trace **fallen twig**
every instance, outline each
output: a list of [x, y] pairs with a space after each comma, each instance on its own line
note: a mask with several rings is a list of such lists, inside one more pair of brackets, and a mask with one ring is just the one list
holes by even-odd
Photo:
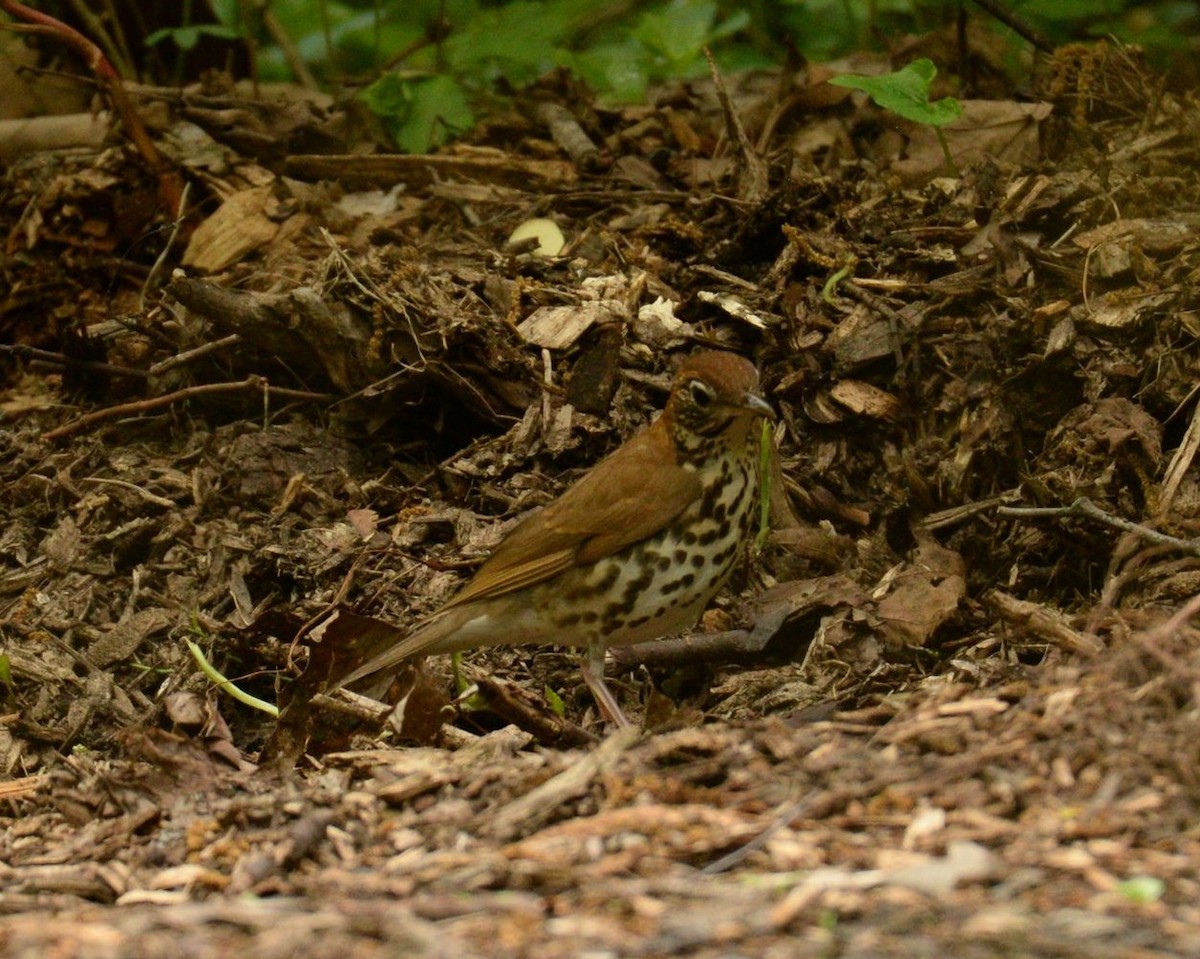
[[265, 398], [322, 402], [329, 402], [337, 398], [332, 395], [270, 386], [262, 376], [253, 375], [242, 381], [201, 385], [184, 388], [172, 393], [107, 408], [90, 413], [45, 434], [45, 439], [54, 440], [69, 437], [100, 423], [130, 415], [136, 415], [169, 406], [177, 402], [202, 396], [245, 391], [261, 392]]
[[152, 377], [160, 376], [173, 369], [201, 358], [211, 353], [218, 352], [236, 345], [242, 342], [240, 334], [231, 334], [219, 339], [205, 343], [192, 349], [175, 354], [155, 364], [143, 374]]
[[769, 191], [769, 175], [766, 163], [758, 153], [747, 134], [725, 86], [711, 51], [706, 47], [704, 52], [708, 62], [710, 72], [725, 119], [727, 133], [732, 141], [738, 156], [740, 169], [737, 194], [740, 200], [753, 205], [763, 202]]
[[739, 864], [753, 852], [762, 847], [775, 835], [793, 821], [808, 811], [818, 793], [814, 789], [801, 799], [786, 806], [769, 826], [752, 839], [725, 855], [705, 866], [701, 871], [703, 875], [715, 875], [726, 871]]
[[1028, 41], [1040, 51], [1046, 53], [1053, 53], [1056, 45], [1044, 34], [1031, 25], [1028, 21], [1011, 10], [999, 0], [975, 0], [976, 4], [1018, 34]]
[[179, 200], [179, 206], [175, 215], [171, 234], [144, 281], [139, 297], [139, 311], [144, 311], [146, 295], [157, 283], [163, 272], [167, 258], [174, 245], [185, 219], [191, 184], [187, 183], [183, 187]]
[[537, 106], [534, 112], [535, 117], [546, 126], [556, 144], [563, 149], [580, 168], [586, 170], [595, 170], [599, 164], [600, 151], [572, 113], [562, 105], [552, 102], [543, 102]]
[[1191, 466], [1200, 447], [1200, 403], [1195, 407], [1183, 439], [1173, 456], [1164, 474], [1159, 501], [1159, 512], [1165, 514], [1173, 501], [1184, 475]]
[[0, 344], [0, 354], [7, 354], [30, 360], [51, 364], [65, 368], [75, 368], [87, 371], [144, 378], [149, 374], [144, 370], [117, 365], [99, 361], [84, 360], [61, 353], [44, 350], [20, 344]]
[[1080, 497], [1067, 507], [1015, 507], [1001, 506], [996, 511], [996, 515], [1014, 518], [1061, 518], [1080, 516], [1096, 520], [1119, 530], [1132, 533], [1151, 543], [1167, 546], [1195, 555], [1200, 555], [1200, 542], [1178, 538], [1111, 514], [1099, 508], [1086, 497]]
[[506, 841], [523, 832], [532, 832], [560, 809], [565, 802], [584, 793], [593, 781], [610, 770], [640, 737], [640, 731], [628, 727], [610, 734], [595, 751], [584, 755], [570, 766], [539, 786], [500, 809], [491, 818], [490, 833], [501, 841]]

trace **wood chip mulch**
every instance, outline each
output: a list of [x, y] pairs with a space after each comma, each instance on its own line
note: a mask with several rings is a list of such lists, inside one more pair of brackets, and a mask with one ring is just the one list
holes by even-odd
[[[190, 216], [175, 228], [136, 154], [122, 143], [14, 158], [0, 178], [0, 652], [5, 672], [0, 710], [0, 954], [16, 957], [265, 956], [947, 956], [1162, 957], [1200, 954], [1200, 585], [1197, 377], [1200, 372], [1200, 145], [1195, 90], [1170, 90], [1130, 51], [1103, 45], [1043, 63], [1034, 97], [993, 89], [948, 130], [952, 171], [931, 131], [899, 123], [821, 74], [726, 76], [728, 111], [711, 79], [661, 90], [651, 106], [607, 109], [556, 77], [437, 157], [255, 152], [246, 133], [272, 118], [280, 144], [339, 127], [332, 104], [219, 102], [218, 91], [144, 91], [154, 139], [187, 181]], [[520, 515], [542, 504], [660, 409], [673, 363], [699, 345], [753, 355], [779, 417], [771, 535], [694, 634], [623, 652], [610, 669], [619, 698], [645, 732], [607, 734], [564, 650], [496, 649], [407, 671], [405, 708], [325, 701], [305, 691], [304, 669], [340, 642], [411, 624], [445, 599]], [[185, 638], [247, 693], [292, 708], [282, 725], [220, 692], [198, 671]], [[566, 245], [548, 256], [510, 234], [529, 219], [550, 220]]]

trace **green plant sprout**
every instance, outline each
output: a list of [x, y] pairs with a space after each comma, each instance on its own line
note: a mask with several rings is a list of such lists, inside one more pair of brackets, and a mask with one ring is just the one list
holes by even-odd
[[564, 700], [552, 689], [548, 686], [543, 686], [543, 694], [552, 712], [560, 718], [565, 717], [566, 713], [566, 708]]
[[756, 552], [761, 551], [765, 545], [770, 532], [769, 518], [770, 514], [772, 431], [770, 423], [764, 419], [761, 426], [759, 457], [759, 527], [754, 546]]
[[936, 101], [929, 101], [930, 88], [937, 71], [931, 60], [923, 58], [914, 61], [898, 71], [880, 76], [844, 75], [830, 79], [830, 84], [864, 91], [878, 106], [908, 120], [933, 127], [944, 155], [947, 166], [957, 176], [958, 172], [950, 153], [948, 143], [941, 128], [962, 116], [963, 108], [957, 99], [948, 96]]
[[1159, 901], [1165, 893], [1165, 884], [1160, 878], [1149, 876], [1136, 876], [1118, 883], [1118, 890], [1127, 901], [1138, 904], [1147, 904]]
[[242, 690], [221, 674], [207, 659], [204, 653], [197, 644], [190, 639], [184, 638], [194, 659], [205, 676], [224, 692], [243, 704], [264, 712], [278, 719], [279, 709], [274, 705], [251, 695]]
[[857, 264], [857, 257], [851, 257], [849, 261], [830, 276], [822, 287], [821, 296], [824, 302], [832, 305], [834, 301], [834, 293], [841, 281], [852, 275], [854, 268]]

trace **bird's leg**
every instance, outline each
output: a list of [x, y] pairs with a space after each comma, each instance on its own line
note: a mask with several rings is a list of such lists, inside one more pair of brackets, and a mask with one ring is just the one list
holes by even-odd
[[605, 648], [602, 642], [594, 641], [588, 643], [581, 666], [581, 672], [585, 682], [591, 691], [601, 713], [607, 721], [619, 728], [626, 728], [631, 725], [604, 681], [605, 661]]

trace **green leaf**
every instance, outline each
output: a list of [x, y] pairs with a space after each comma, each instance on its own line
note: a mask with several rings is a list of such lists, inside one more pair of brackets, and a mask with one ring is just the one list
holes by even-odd
[[725, 20], [714, 27], [705, 45], [710, 46], [721, 40], [733, 35], [745, 29], [751, 25], [751, 16], [744, 10], [738, 10], [733, 13]]
[[1160, 878], [1149, 876], [1137, 876], [1121, 882], [1118, 886], [1118, 890], [1128, 901], [1139, 904], [1146, 904], [1156, 902], [1161, 899], [1165, 891], [1165, 883]]
[[410, 83], [395, 73], [388, 73], [372, 84], [362, 90], [358, 98], [377, 116], [381, 118], [400, 117], [405, 115], [411, 102]]
[[650, 66], [645, 48], [635, 41], [629, 40], [621, 43], [603, 44], [578, 53], [563, 55], [559, 64], [570, 68], [581, 77], [608, 102], [627, 103], [644, 101], [647, 86], [650, 79]]
[[933, 102], [928, 101], [931, 84], [936, 74], [936, 66], [929, 59], [918, 59], [897, 72], [876, 77], [857, 75], [846, 75], [833, 78], [828, 82], [835, 85], [862, 90], [879, 106], [909, 120], [938, 127], [952, 122], [962, 116], [962, 106], [956, 99], [949, 97]]
[[570, 69], [586, 81], [606, 103], [643, 102], [648, 84], [655, 80], [695, 76], [708, 71], [703, 49], [745, 28], [750, 22], [749, 15], [740, 10], [717, 24], [718, 5], [710, 0], [672, 0], [643, 13], [632, 31], [615, 31], [611, 39], [590, 43], [586, 49], [575, 51], [560, 49], [555, 52], [555, 63]]
[[476, 122], [465, 94], [456, 80], [444, 75], [407, 79], [393, 73], [382, 77], [359, 94], [362, 100], [382, 121], [398, 147], [406, 152], [423, 153], [470, 128]]
[[581, 0], [552, 0], [545, 2], [516, 0], [503, 6], [481, 9], [460, 24], [443, 46], [445, 61], [452, 72], [481, 79], [489, 72], [502, 76], [515, 86], [531, 83], [554, 66], [556, 49], [562, 45], [575, 22], [587, 9]]
[[793, 39], [801, 53], [812, 60], [827, 61], [857, 47], [865, 46], [869, 43], [867, 25], [862, 21], [868, 12], [864, 7], [841, 0], [783, 0], [780, 12], [780, 27]]
[[651, 49], [673, 63], [682, 62], [693, 58], [700, 53], [709, 38], [717, 12], [716, 3], [705, 0], [674, 0], [662, 8], [646, 12], [633, 32], [634, 37]]
[[560, 718], [566, 716], [566, 708], [563, 699], [550, 687], [546, 686], [544, 689], [544, 695], [552, 711]]
[[[284, 26], [296, 45], [303, 46], [308, 43], [319, 43], [323, 50], [325, 46], [325, 24], [329, 23], [331, 32], [336, 33], [346, 21], [364, 17], [349, 4], [332, 0], [315, 3], [310, 0], [271, 0], [270, 9]], [[364, 19], [371, 22], [376, 18], [367, 10]]]
[[11, 662], [8, 654], [0, 654], [0, 681], [11, 693], [12, 689], [12, 683]]
[[144, 43], [147, 47], [151, 47], [169, 38], [180, 51], [191, 51], [203, 36], [209, 36], [225, 39], [238, 39], [242, 35], [240, 31], [228, 26], [204, 24], [163, 29], [153, 32], [145, 38]]
[[644, 13], [631, 35], [651, 52], [665, 61], [665, 75], [676, 77], [686, 76], [707, 68], [702, 52], [705, 47], [746, 27], [750, 21], [749, 14], [739, 10], [719, 25], [715, 25], [718, 11], [717, 4], [708, 0], [674, 0], [664, 6]]
[[208, 7], [219, 22], [228, 26], [234, 26], [240, 22], [240, 13], [237, 0], [208, 0]]

